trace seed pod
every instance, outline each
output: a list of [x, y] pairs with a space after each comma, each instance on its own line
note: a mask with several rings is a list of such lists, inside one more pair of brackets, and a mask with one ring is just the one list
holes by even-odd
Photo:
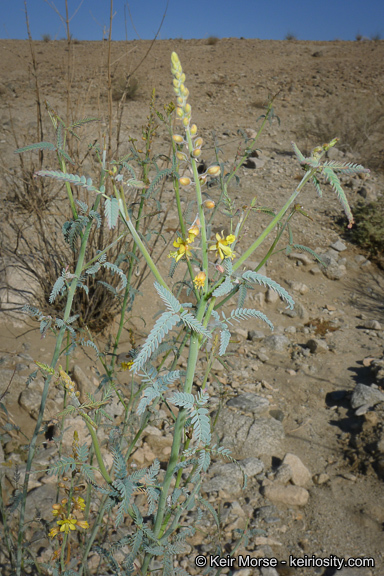
[[212, 200], [210, 199], [206, 199], [203, 204], [205, 208], [209, 209], [213, 209], [215, 206], [215, 202]]
[[198, 158], [201, 154], [202, 153], [201, 149], [197, 148], [193, 150], [192, 155], [194, 158]]
[[183, 143], [184, 141], [183, 137], [180, 135], [176, 134], [175, 133], [172, 137], [175, 142], [179, 144]]
[[220, 167], [218, 166], [212, 166], [208, 168], [207, 173], [212, 176], [218, 176], [220, 173]]
[[200, 136], [199, 138], [196, 138], [194, 142], [194, 147], [197, 148], [201, 148], [201, 147], [203, 144], [203, 140]]
[[190, 184], [191, 183], [191, 179], [188, 177], [182, 177], [178, 179], [181, 186], [186, 186]]
[[183, 153], [178, 151], [177, 153], [176, 151], [176, 157], [181, 161], [183, 161], [187, 160], [187, 156]]

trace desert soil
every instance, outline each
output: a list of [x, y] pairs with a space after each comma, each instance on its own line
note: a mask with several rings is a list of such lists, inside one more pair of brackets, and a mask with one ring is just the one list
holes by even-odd
[[[217, 375], [230, 397], [243, 392], [256, 392], [268, 399], [275, 415], [280, 413], [285, 434], [281, 450], [264, 456], [265, 478], [251, 485], [254, 494], [215, 494], [215, 499], [245, 505], [260, 498], [259, 508], [271, 504], [260, 495], [274, 480], [277, 467], [286, 452], [297, 455], [312, 474], [308, 503], [300, 507], [273, 502], [281, 521], [267, 523], [260, 517], [258, 526], [266, 531], [266, 539], [258, 547], [280, 559], [306, 554], [373, 557], [376, 568], [342, 572], [351, 576], [383, 576], [384, 472], [378, 465], [378, 452], [366, 447], [379, 439], [383, 413], [378, 405], [357, 416], [349, 401], [356, 384], [375, 384], [369, 359], [383, 357], [384, 337], [384, 273], [344, 237], [345, 228], [335, 224], [342, 210], [330, 186], [323, 186], [324, 197], [319, 199], [309, 185], [299, 199], [312, 220], [298, 217], [293, 224], [295, 241], [325, 253], [335, 241], [342, 240], [346, 248], [338, 257], [333, 251], [337, 280], [310, 263], [279, 253], [268, 264], [264, 272], [287, 289], [301, 306], [296, 317], [287, 316], [284, 304], [263, 295], [246, 302], [247, 307], [257, 306], [275, 323], [275, 332], [289, 338], [289, 346], [276, 351], [260, 339], [249, 340], [248, 330], [268, 330], [255, 320], [234, 332], [239, 344], [232, 344], [229, 360], [233, 368], [227, 373], [217, 364]], [[186, 73], [194, 122], [207, 143], [204, 152], [206, 161], [213, 161], [212, 130], [216, 132], [225, 160], [233, 159], [240, 141], [239, 129], [257, 130], [257, 120], [269, 95], [278, 93], [274, 109], [281, 120], [267, 127], [258, 145], [257, 167], [240, 169], [240, 187], [231, 189], [238, 206], [247, 205], [255, 195], [259, 205], [280, 208], [300, 179], [301, 169], [292, 153], [291, 140], [295, 140], [306, 152], [319, 143], [303, 132], [303, 118], [327, 114], [352, 100], [384, 95], [384, 42], [316, 42], [221, 39], [211, 47], [203, 40], [172, 40], [156, 42], [142, 63], [150, 42], [112, 43], [112, 67], [116, 79], [132, 72], [139, 86], [134, 98], [125, 103], [121, 150], [127, 147], [129, 136], [141, 138], [141, 127], [146, 121], [151, 92], [154, 87], [159, 108], [173, 98], [170, 71], [170, 51], [177, 51]], [[106, 70], [107, 42], [82, 42], [73, 45], [69, 54], [65, 42], [34, 42], [41, 96], [65, 116], [68, 54], [73, 72], [71, 93], [73, 112], [77, 118], [94, 114], [106, 121]], [[16, 133], [19, 146], [35, 141], [36, 121], [35, 93], [28, 42], [4, 40], [0, 41], [0, 152], [2, 173], [17, 166], [12, 131]], [[12, 386], [6, 403], [14, 419], [29, 434], [35, 422], [17, 402], [34, 360], [49, 362], [52, 350], [52, 339], [40, 340], [37, 323], [1, 314], [0, 350], [5, 370], [17, 369], [18, 386]], [[366, 179], [352, 178], [352, 185], [344, 188], [352, 205], [362, 195], [379, 198], [384, 182], [383, 174], [373, 171]], [[151, 283], [145, 283], [138, 307], [150, 327], [161, 301], [153, 298]], [[249, 220], [244, 247], [260, 232], [260, 215]], [[335, 571], [322, 569], [288, 570], [280, 565], [278, 573], [333, 575]], [[80, 353], [75, 361], [90, 376], [89, 360]], [[326, 344], [310, 351], [306, 344], [312, 338]], [[0, 202], [9, 207], [8, 191], [2, 185]], [[337, 157], [349, 162], [360, 163], [358, 154]], [[159, 133], [168, 151], [169, 137], [161, 129]], [[46, 168], [55, 168], [54, 159], [47, 157]], [[170, 213], [169, 231], [177, 220]], [[338, 135], [330, 132], [329, 140]]]

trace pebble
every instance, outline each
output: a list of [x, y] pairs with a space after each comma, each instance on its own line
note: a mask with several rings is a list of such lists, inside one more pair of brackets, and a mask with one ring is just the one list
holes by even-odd
[[227, 402], [227, 406], [240, 410], [244, 412], [250, 412], [256, 415], [260, 415], [268, 410], [270, 404], [267, 398], [258, 395], [253, 393], [247, 393], [241, 394], [231, 399]]
[[364, 321], [363, 328], [374, 330], [382, 330], [382, 325], [376, 320], [369, 320], [365, 322]]
[[263, 490], [264, 496], [270, 500], [275, 503], [281, 503], [290, 506], [302, 506], [306, 505], [309, 499], [309, 492], [305, 488], [298, 486], [290, 485], [286, 485], [272, 484], [274, 485], [266, 486]]
[[373, 406], [379, 403], [384, 402], [384, 394], [377, 389], [372, 386], [367, 386], [363, 384], [357, 384], [353, 392], [351, 400], [351, 405], [354, 410], [366, 405], [369, 407]]
[[269, 336], [265, 337], [263, 342], [265, 346], [266, 346], [272, 350], [279, 352], [284, 352], [286, 349], [290, 344], [290, 340], [286, 337], [287, 336], [274, 334]]
[[326, 353], [329, 349], [327, 344], [324, 340], [318, 339], [311, 339], [307, 341], [306, 345], [310, 352], [314, 354], [319, 354]]
[[339, 240], [338, 240], [332, 244], [331, 245], [330, 247], [334, 250], [338, 252], [342, 252], [346, 250], [347, 250], [347, 246], [342, 242]]
[[320, 473], [313, 476], [313, 482], [318, 485], [321, 485], [326, 483], [330, 481], [330, 478], [328, 474], [324, 473]]
[[248, 330], [248, 337], [247, 335], [248, 340], [253, 341], [257, 341], [262, 340], [265, 336], [265, 334], [261, 331], [254, 330], [250, 330], [249, 332]]
[[299, 458], [299, 457], [291, 453], [287, 453], [283, 459], [282, 466], [288, 466], [291, 471], [291, 476], [290, 480], [294, 485], [304, 487], [311, 485], [312, 474]]

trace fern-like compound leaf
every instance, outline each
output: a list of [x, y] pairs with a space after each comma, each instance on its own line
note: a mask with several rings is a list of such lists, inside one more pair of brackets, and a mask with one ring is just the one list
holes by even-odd
[[229, 276], [227, 276], [222, 284], [217, 288], [213, 291], [213, 296], [218, 297], [227, 295], [232, 289], [234, 286]]
[[163, 179], [167, 176], [172, 174], [172, 170], [168, 168], [166, 168], [158, 173], [152, 181], [146, 193], [146, 197], [148, 198], [155, 190]]
[[211, 334], [203, 325], [200, 321], [198, 321], [194, 315], [186, 310], [185, 310], [180, 314], [180, 318], [185, 325], [189, 328], [195, 332], [204, 336], [207, 338], [211, 338]]
[[295, 142], [292, 141], [291, 143], [295, 154], [300, 163], [304, 161], [305, 159], [304, 155], [301, 152], [295, 143]]
[[118, 201], [115, 197], [106, 199], [104, 208], [105, 212], [105, 217], [106, 217], [109, 229], [112, 229], [116, 227], [119, 213], [119, 206]]
[[128, 186], [136, 189], [143, 189], [147, 187], [147, 186], [145, 183], [145, 182], [133, 178], [128, 180], [127, 179], [126, 183]]
[[311, 179], [312, 182], [315, 188], [317, 194], [321, 199], [322, 195], [322, 191], [320, 186], [320, 182], [316, 176], [314, 175]]
[[170, 311], [176, 314], [179, 312], [182, 307], [180, 303], [174, 295], [166, 288], [155, 281], [154, 285], [156, 290], [163, 301], [167, 307]]
[[88, 184], [89, 178], [88, 180], [83, 176], [81, 177], [77, 175], [62, 172], [62, 171], [43, 170], [39, 170], [35, 174], [44, 177], [49, 177], [57, 180], [63, 182], [68, 182], [73, 185], [81, 187], [93, 192], [102, 192], [102, 190], [99, 190], [93, 186]]
[[49, 303], [53, 303], [58, 295], [63, 289], [65, 286], [65, 280], [63, 276], [60, 276], [56, 281], [52, 289], [49, 299]]
[[272, 289], [279, 295], [281, 299], [287, 303], [292, 310], [294, 306], [294, 301], [287, 291], [276, 282], [269, 278], [256, 272], [252, 271], [247, 271], [243, 273], [242, 278], [248, 281], [256, 283]]
[[169, 312], [165, 312], [160, 316], [147, 338], [140, 352], [134, 361], [132, 366], [132, 370], [134, 373], [143, 368], [144, 365], [166, 336], [177, 323], [180, 319], [179, 315]]
[[121, 287], [117, 290], [119, 291], [124, 290], [127, 285], [128, 280], [122, 269], [120, 268], [113, 263], [109, 262], [105, 262], [101, 265], [105, 268], [109, 269], [113, 273], [117, 273], [119, 276], [121, 280]]
[[56, 146], [49, 142], [41, 142], [39, 143], [31, 144], [21, 148], [15, 150], [14, 153], [21, 153], [33, 150], [48, 150], [55, 151], [57, 150]]
[[222, 356], [225, 354], [227, 348], [230, 341], [231, 334], [229, 330], [222, 330], [220, 334], [220, 342], [219, 355]]
[[[266, 315], [265, 315], [259, 311], [252, 309], [239, 308], [232, 311], [230, 316], [231, 320], [234, 320], [238, 322], [251, 318], [257, 318], [263, 320], [272, 330], [274, 329], [273, 325]], [[226, 319], [227, 322], [230, 323], [229, 319]]]
[[351, 163], [345, 163], [332, 160], [331, 161], [327, 161], [323, 163], [323, 167], [330, 167], [335, 172], [340, 172], [344, 174], [367, 173], [371, 170], [367, 169], [360, 165]]
[[323, 166], [322, 173], [326, 179], [331, 185], [336, 193], [338, 199], [341, 204], [349, 222], [349, 228], [353, 225], [354, 221], [352, 213], [347, 199], [345, 194], [343, 190], [339, 179], [332, 169], [328, 166]]

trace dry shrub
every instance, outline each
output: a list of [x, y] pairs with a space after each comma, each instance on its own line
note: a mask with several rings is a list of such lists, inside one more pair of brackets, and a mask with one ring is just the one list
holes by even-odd
[[211, 36], [207, 38], [207, 45], [212, 46], [217, 44], [219, 39], [215, 36]]
[[[37, 178], [33, 175], [38, 168], [32, 161], [24, 164], [24, 168], [6, 172], [0, 183], [0, 192], [3, 199], [0, 206], [3, 216], [3, 225], [0, 232], [1, 258], [1, 273], [3, 280], [9, 277], [7, 270], [13, 269], [12, 276], [22, 280], [22, 285], [16, 288], [5, 280], [0, 288], [6, 288], [11, 295], [7, 309], [10, 313], [20, 309], [20, 296], [26, 302], [39, 307], [41, 311], [54, 317], [62, 314], [66, 301], [67, 295], [58, 296], [51, 305], [49, 299], [54, 284], [64, 269], [74, 270], [78, 255], [64, 239], [62, 231], [64, 219], [71, 220], [72, 216], [68, 211], [65, 187], [47, 179]], [[77, 290], [73, 305], [73, 314], [80, 315], [76, 325], [81, 328], [86, 327], [95, 333], [101, 332], [109, 326], [119, 312], [124, 294], [124, 290], [115, 295], [113, 289], [119, 289], [120, 277], [106, 268], [101, 268], [95, 276], [86, 274], [83, 283], [88, 287], [88, 294], [83, 290]], [[97, 249], [110, 244], [125, 230], [120, 222], [116, 228], [111, 230], [104, 224], [98, 229], [95, 223], [91, 229], [87, 261], [95, 257]], [[134, 249], [132, 238], [128, 236], [116, 244], [108, 253], [107, 260], [116, 264], [127, 274], [132, 253]], [[132, 275], [130, 283], [131, 287], [128, 309], [132, 306], [135, 295], [141, 284], [146, 273], [146, 268], [140, 265], [140, 273]], [[74, 187], [73, 191], [75, 198], [91, 206], [94, 199], [91, 195]], [[142, 230], [144, 235], [151, 231], [152, 217], [144, 219], [145, 225]], [[159, 214], [155, 204], [150, 201], [148, 208], [153, 214]], [[79, 238], [74, 242], [75, 248], [79, 249]], [[78, 212], [81, 216], [81, 207], [77, 206]], [[152, 248], [158, 243], [156, 239]], [[108, 289], [107, 284], [113, 288]]]
[[370, 169], [384, 170], [384, 111], [383, 102], [379, 96], [365, 95], [354, 100], [350, 99], [332, 106], [327, 105], [326, 110], [321, 110], [315, 115], [305, 117], [298, 129], [298, 137], [307, 141], [315, 141], [320, 144], [329, 141], [336, 136], [340, 139], [337, 147], [344, 152], [350, 152], [357, 156], [364, 166]]
[[377, 201], [366, 204], [367, 203], [360, 202], [354, 207], [353, 212], [356, 224], [347, 234], [349, 239], [364, 249], [368, 251], [370, 257], [376, 261], [384, 269], [384, 198], [380, 197]]
[[134, 99], [139, 87], [139, 83], [136, 77], [127, 77], [129, 78], [122, 77], [118, 77], [113, 79], [112, 84], [112, 99], [115, 101], [126, 100], [130, 100]]

